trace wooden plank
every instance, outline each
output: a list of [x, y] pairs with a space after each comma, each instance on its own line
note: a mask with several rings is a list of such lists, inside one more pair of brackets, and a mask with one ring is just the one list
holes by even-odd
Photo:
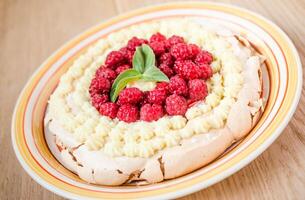
[[54, 199], [58, 200], [62, 198], [44, 189], [29, 177], [17, 161], [11, 146], [10, 130], [11, 116], [18, 95], [27, 80], [36, 68], [53, 52], [68, 40], [81, 32], [94, 25], [117, 14], [116, 8], [114, 2], [110, 0], [105, 1], [93, 0], [88, 1], [74, 0], [56, 1], [31, 0], [27, 1], [0, 1], [0, 47], [1, 51], [0, 56], [0, 74], [3, 76], [0, 79], [0, 90], [2, 94], [0, 98], [0, 118], [1, 124], [0, 128], [1, 132], [0, 145], [2, 149], [0, 156], [0, 199]]

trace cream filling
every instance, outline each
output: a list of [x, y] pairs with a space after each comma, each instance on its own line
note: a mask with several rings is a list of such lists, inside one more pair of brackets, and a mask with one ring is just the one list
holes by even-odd
[[127, 88], [131, 87], [135, 87], [142, 91], [150, 91], [154, 89], [156, 87], [156, 83], [154, 82], [150, 82], [138, 80], [139, 81], [134, 81], [127, 84]]
[[[202, 26], [190, 19], [182, 19], [155, 21], [132, 26], [111, 34], [106, 38], [100, 40], [85, 53], [74, 61], [73, 65], [69, 69], [61, 78], [58, 86], [50, 98], [49, 105], [49, 117], [56, 120], [57, 123], [77, 141], [85, 144], [89, 150], [100, 150], [110, 156], [149, 157], [155, 154], [164, 148], [176, 146], [185, 138], [189, 138], [196, 134], [207, 132], [212, 129], [219, 129], [224, 127], [231, 107], [236, 101], [239, 92], [244, 84], [244, 76], [243, 71], [250, 59], [260, 59], [255, 56], [251, 56], [249, 49], [242, 47], [232, 35], [227, 37], [221, 37], [212, 31], [208, 31]], [[112, 120], [105, 116], [101, 116], [91, 104], [88, 89], [92, 78], [96, 70], [104, 61], [107, 54], [112, 50], [118, 49], [127, 43], [128, 39], [134, 36], [142, 38], [149, 38], [154, 32], [160, 32], [168, 37], [174, 34], [183, 36], [187, 42], [196, 44], [209, 51], [214, 55], [215, 59], [212, 65], [214, 76], [208, 81], [209, 94], [204, 101], [199, 102], [188, 110], [185, 117], [179, 116], [166, 116], [154, 122], [150, 122], [138, 121], [134, 123], [125, 123], [116, 119]], [[140, 86], [140, 90], [151, 90], [154, 86], [149, 84], [144, 87]]]

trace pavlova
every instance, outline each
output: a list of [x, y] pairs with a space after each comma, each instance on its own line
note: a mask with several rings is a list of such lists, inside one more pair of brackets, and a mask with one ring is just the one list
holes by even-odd
[[110, 34], [96, 42], [84, 53], [75, 60], [73, 64], [61, 78], [58, 86], [50, 97], [45, 117], [45, 132], [48, 144], [55, 157], [67, 168], [89, 183], [108, 185], [136, 184], [151, 184], [178, 177], [195, 170], [214, 160], [236, 141], [245, 136], [257, 122], [262, 110], [262, 97], [261, 66], [263, 62], [262, 56], [257, 53], [245, 38], [227, 31], [226, 34], [221, 34], [189, 18], [177, 18], [147, 22], [131, 26]]

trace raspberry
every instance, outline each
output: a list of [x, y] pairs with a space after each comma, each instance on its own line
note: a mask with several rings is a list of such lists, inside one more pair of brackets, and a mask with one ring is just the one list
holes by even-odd
[[213, 74], [212, 68], [208, 65], [206, 64], [199, 64], [198, 66], [201, 72], [201, 78], [206, 79], [210, 78]]
[[171, 78], [168, 86], [169, 90], [169, 91], [171, 94], [175, 94], [180, 95], [187, 96], [188, 92], [187, 84], [186, 83], [182, 78], [177, 75]]
[[109, 98], [108, 94], [94, 94], [91, 98], [92, 105], [98, 110], [99, 110], [101, 105], [109, 100]]
[[171, 36], [169, 39], [168, 37], [167, 44], [167, 48], [169, 48], [174, 45], [180, 43], [184, 43], [184, 41], [183, 37], [178, 36], [175, 35]]
[[192, 101], [196, 101], [204, 99], [207, 95], [207, 86], [205, 82], [205, 81], [198, 79], [193, 79], [195, 80], [190, 80], [188, 83], [189, 92], [189, 96]]
[[122, 72], [126, 70], [131, 68], [130, 65], [126, 64], [119, 66], [115, 71], [117, 75], [121, 74]]
[[100, 94], [109, 92], [111, 86], [110, 81], [105, 78], [101, 77], [95, 77], [91, 82], [89, 89], [89, 92], [92, 97], [95, 94]]
[[96, 71], [95, 76], [98, 77], [102, 77], [108, 79], [109, 81], [113, 81], [116, 77], [116, 75], [115, 71], [112, 70], [112, 69], [104, 67], [105, 66], [102, 66]]
[[195, 63], [190, 60], [186, 60], [184, 61], [176, 61], [174, 67], [175, 72], [181, 76], [182, 77], [186, 79], [196, 79], [201, 77], [202, 75], [201, 71], [198, 65], [195, 64]]
[[127, 88], [120, 92], [118, 100], [118, 104], [120, 105], [127, 104], [136, 104], [140, 102], [143, 98], [143, 92], [137, 88], [133, 87], [129, 87], [131, 88]]
[[167, 96], [165, 108], [167, 113], [170, 115], [184, 115], [187, 110], [187, 102], [185, 98], [181, 96], [174, 94], [168, 97]]
[[202, 51], [196, 56], [195, 61], [197, 64], [209, 64], [213, 61], [213, 57], [209, 52], [205, 51]]
[[168, 65], [164, 64], [160, 64], [159, 67], [159, 68], [166, 76], [170, 78], [171, 77], [175, 74], [174, 73], [173, 71]]
[[168, 85], [170, 85], [166, 82], [159, 82], [161, 83], [157, 83], [157, 84], [155, 88], [156, 89], [158, 89], [165, 90], [167, 94], [168, 92]]
[[140, 112], [140, 119], [146, 121], [150, 122], [153, 121], [157, 120], [163, 116], [164, 115], [162, 106], [160, 105], [152, 104], [154, 105], [146, 104], [142, 106]]
[[159, 60], [161, 64], [164, 64], [168, 66], [172, 66], [174, 63], [173, 59], [170, 53], [165, 53], [161, 55]]
[[118, 110], [118, 105], [112, 102], [106, 102], [108, 103], [104, 103], [100, 105], [99, 112], [102, 115], [107, 116], [113, 119], [116, 117]]
[[135, 122], [139, 117], [139, 112], [137, 107], [133, 105], [129, 104], [125, 104], [119, 107], [117, 114], [117, 118], [122, 121], [129, 123], [131, 122]]
[[138, 103], [139, 107], [140, 107], [148, 103], [149, 103], [147, 98], [149, 91], [143, 91], [143, 96], [142, 101], [140, 101], [139, 105]]
[[192, 59], [196, 58], [197, 54], [199, 54], [201, 50], [196, 44], [189, 44], [188, 47], [188, 53], [191, 59], [192, 57]]
[[116, 65], [122, 64], [125, 59], [124, 55], [119, 51], [113, 51], [111, 52], [107, 55], [105, 63], [106, 67], [108, 67], [114, 69], [118, 66]]
[[167, 91], [163, 89], [155, 89], [153, 90], [148, 92], [147, 96], [147, 100], [149, 103], [162, 105], [165, 100], [167, 96]]
[[156, 41], [155, 42], [151, 42], [149, 45], [152, 49], [155, 54], [156, 56], [157, 54], [157, 56], [162, 54], [164, 53], [166, 49], [165, 48], [164, 42], [160, 42]]
[[159, 42], [167, 40], [166, 39], [166, 37], [160, 33], [159, 32], [154, 34], [150, 37], [150, 38], [149, 42]]
[[183, 70], [184, 65], [184, 61], [180, 60], [176, 60], [178, 61], [175, 61], [173, 68], [174, 70], [177, 74], [181, 74]]
[[188, 58], [189, 56], [188, 46], [186, 44], [182, 43], [178, 43], [171, 47], [170, 52], [173, 57], [177, 60], [184, 60]]
[[127, 48], [130, 50], [135, 51], [137, 46], [139, 46], [145, 43], [146, 45], [148, 42], [148, 41], [144, 39], [140, 39], [136, 37], [134, 37], [130, 39], [127, 44]]
[[[106, 56], [105, 66], [101, 66], [96, 72], [94, 77], [91, 82], [89, 90], [92, 105], [98, 110], [101, 115], [107, 116], [113, 119], [117, 117], [120, 121], [133, 122], [138, 120], [151, 121], [157, 120], [162, 117], [166, 112], [169, 115], [184, 115], [188, 107], [194, 105], [196, 101], [205, 99], [207, 95], [207, 86], [205, 80], [214, 75], [210, 64], [213, 60], [213, 56], [209, 52], [201, 50], [196, 44], [187, 44], [181, 36], [174, 35], [167, 39], [162, 33], [155, 33], [148, 40], [134, 37], [129, 40], [126, 46], [116, 51], [112, 51]], [[156, 66], [170, 79], [169, 83], [165, 82], [158, 83], [154, 90], [143, 92], [136, 87], [126, 88], [120, 92], [118, 99], [116, 103], [110, 102], [109, 95], [112, 83], [117, 76], [126, 70], [131, 68], [133, 58], [136, 48], [144, 44], [148, 44], [153, 50], [156, 57]]]
[[134, 53], [134, 51], [130, 50], [126, 47], [124, 47], [119, 50], [122, 54], [123, 54], [125, 59], [127, 62], [127, 63], [131, 64], [132, 62], [133, 57]]

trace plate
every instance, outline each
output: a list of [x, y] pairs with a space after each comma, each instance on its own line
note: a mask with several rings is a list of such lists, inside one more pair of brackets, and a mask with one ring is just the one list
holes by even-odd
[[[202, 189], [222, 180], [245, 166], [263, 152], [281, 133], [294, 113], [300, 97], [302, 84], [302, 68], [298, 54], [293, 44], [284, 32], [273, 23], [259, 15], [241, 8], [222, 4], [193, 2], [189, 3], [179, 3], [158, 5], [137, 10], [115, 17], [92, 28], [79, 35], [67, 43], [46, 60], [37, 70], [27, 83], [20, 95], [15, 108], [12, 121], [12, 143], [19, 162], [32, 178], [47, 189], [57, 194], [70, 199], [166, 199], [179, 197]], [[224, 25], [246, 36], [259, 52], [266, 56], [265, 67], [263, 71], [264, 83], [264, 97], [266, 101], [264, 112], [258, 123], [246, 137], [223, 155], [208, 165], [182, 177], [147, 186], [126, 186], [114, 187], [100, 186], [86, 183], [77, 176], [62, 166], [53, 156], [49, 150], [44, 137], [43, 120], [48, 98], [56, 86], [60, 77], [68, 68], [76, 57], [80, 56], [92, 43], [112, 32], [133, 24], [151, 20], [179, 16], [189, 16], [194, 17], [203, 23], [207, 19]]]

